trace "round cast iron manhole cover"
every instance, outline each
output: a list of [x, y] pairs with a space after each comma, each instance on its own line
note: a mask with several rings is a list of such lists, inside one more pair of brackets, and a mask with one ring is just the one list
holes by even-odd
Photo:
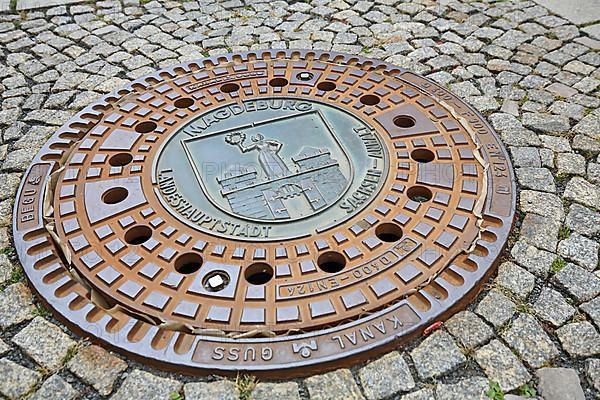
[[512, 168], [502, 143], [481, 116], [459, 98], [425, 78], [387, 63], [339, 53], [289, 50], [232, 54], [181, 64], [144, 77], [88, 106], [57, 131], [42, 149], [23, 178], [15, 205], [14, 236], [19, 255], [31, 284], [57, 316], [77, 332], [162, 367], [189, 373], [250, 371], [275, 377], [314, 373], [373, 356], [420, 332], [470, 300], [491, 272], [512, 225], [516, 197]]

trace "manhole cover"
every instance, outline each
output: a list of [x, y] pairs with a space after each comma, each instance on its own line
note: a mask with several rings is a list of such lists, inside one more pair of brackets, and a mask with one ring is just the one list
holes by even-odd
[[226, 55], [183, 64], [148, 75], [90, 105], [58, 130], [37, 156], [24, 177], [15, 206], [14, 237], [29, 280], [48, 305], [77, 332], [161, 366], [184, 372], [262, 371], [271, 376], [311, 373], [370, 357], [417, 333], [466, 303], [485, 280], [508, 237], [516, 204], [513, 173], [502, 143], [480, 115], [454, 95], [423, 77], [386, 63], [338, 53], [290, 50]]

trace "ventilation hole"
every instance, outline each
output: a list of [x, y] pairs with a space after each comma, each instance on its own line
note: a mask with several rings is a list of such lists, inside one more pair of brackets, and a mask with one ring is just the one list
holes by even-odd
[[157, 125], [155, 122], [151, 121], [144, 121], [146, 122], [141, 122], [136, 125], [135, 128], [136, 132], [141, 133], [148, 133], [153, 131], [156, 129]]
[[238, 91], [240, 87], [237, 83], [226, 83], [221, 86], [220, 90], [225, 93], [229, 93]]
[[416, 123], [416, 121], [413, 117], [406, 115], [400, 115], [402, 116], [398, 116], [393, 119], [393, 123], [397, 126], [401, 128], [409, 128], [413, 127]]
[[385, 242], [394, 242], [398, 241], [402, 237], [403, 233], [401, 228], [397, 224], [387, 222], [389, 223], [382, 223], [377, 226], [375, 232], [376, 236], [381, 240]]
[[314, 76], [312, 73], [308, 72], [304, 71], [306, 72], [301, 72], [296, 75], [297, 79], [298, 79], [302, 81], [310, 81]]
[[422, 203], [429, 201], [432, 197], [432, 191], [427, 188], [423, 186], [413, 186], [407, 190], [407, 195], [411, 200]]
[[152, 236], [152, 230], [150, 227], [143, 225], [138, 225], [131, 228], [126, 232], [125, 237], [125, 241], [129, 244], [135, 245], [139, 245], [144, 243], [149, 240]]
[[317, 89], [323, 91], [332, 91], [336, 89], [336, 84], [332, 82], [328, 81], [324, 81], [317, 84]]
[[274, 78], [269, 81], [269, 85], [273, 87], [283, 87], [287, 85], [288, 85], [288, 80], [284, 78], [278, 77], [280, 78]]
[[175, 261], [174, 267], [176, 271], [182, 274], [191, 274], [199, 270], [203, 262], [202, 258], [199, 254], [190, 252], [191, 253], [185, 253], [179, 256]]
[[245, 278], [250, 284], [257, 285], [264, 285], [272, 279], [274, 273], [272, 268], [268, 263], [255, 263], [248, 266], [245, 271]]
[[102, 197], [102, 201], [106, 204], [116, 204], [121, 202], [125, 200], [128, 196], [128, 189], [121, 187], [112, 188], [105, 191]]
[[378, 104], [380, 102], [380, 98], [378, 96], [369, 94], [361, 97], [360, 100], [361, 103], [366, 105], [371, 106]]
[[230, 277], [226, 272], [222, 271], [212, 271], [205, 276], [203, 280], [203, 286], [207, 291], [214, 292], [218, 292], [222, 290], [229, 285], [230, 281]]
[[187, 98], [182, 98], [178, 99], [174, 102], [174, 106], [181, 109], [187, 108], [193, 105], [194, 104], [194, 100], [191, 98], [189, 98], [185, 97]]
[[416, 161], [420, 163], [428, 163], [434, 160], [435, 157], [433, 152], [427, 149], [416, 149], [411, 152], [411, 158], [415, 161]]
[[324, 253], [318, 257], [317, 262], [320, 269], [326, 272], [331, 273], [335, 273], [341, 271], [345, 267], [346, 263], [346, 258], [340, 253], [333, 251], [328, 252]]
[[120, 153], [114, 155], [110, 157], [109, 162], [110, 165], [114, 167], [121, 167], [127, 165], [133, 161], [133, 157], [132, 154], [128, 153]]

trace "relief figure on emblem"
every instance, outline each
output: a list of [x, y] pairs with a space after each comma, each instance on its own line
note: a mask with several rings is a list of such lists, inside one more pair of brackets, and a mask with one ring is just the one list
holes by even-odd
[[249, 138], [244, 131], [234, 131], [225, 135], [224, 142], [235, 147], [243, 154], [257, 154], [257, 160], [245, 165], [237, 165], [216, 178], [221, 188], [221, 194], [229, 203], [231, 209], [234, 213], [248, 217], [266, 220], [287, 220], [311, 214], [334, 202], [346, 188], [348, 180], [341, 170], [338, 162], [327, 148], [307, 146], [301, 148], [300, 152], [291, 157], [291, 163], [287, 163], [280, 154], [285, 145], [282, 140], [267, 137], [261, 132], [254, 132]]
[[266, 139], [262, 133], [257, 133], [251, 137], [252, 144], [245, 145], [246, 135], [242, 132], [235, 132], [227, 135], [225, 139], [227, 143], [238, 146], [243, 153], [249, 152], [253, 150], [257, 150], [259, 154], [258, 159], [259, 164], [268, 178], [271, 179], [282, 177], [290, 174], [288, 167], [278, 153], [284, 145], [280, 142], [272, 139]]

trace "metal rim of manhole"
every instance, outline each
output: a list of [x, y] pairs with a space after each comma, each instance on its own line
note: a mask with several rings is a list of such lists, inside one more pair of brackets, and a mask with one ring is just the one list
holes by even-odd
[[512, 167], [502, 143], [482, 116], [456, 96], [424, 77], [384, 62], [341, 53], [300, 50], [276, 50], [231, 54], [188, 62], [147, 75], [89, 105], [58, 130], [42, 148], [23, 178], [14, 209], [14, 239], [29, 282], [57, 317], [78, 333], [159, 367], [190, 373], [249, 371], [274, 377], [315, 373], [366, 359], [400, 344], [467, 303], [490, 274], [506, 242], [514, 216], [516, 193]]

